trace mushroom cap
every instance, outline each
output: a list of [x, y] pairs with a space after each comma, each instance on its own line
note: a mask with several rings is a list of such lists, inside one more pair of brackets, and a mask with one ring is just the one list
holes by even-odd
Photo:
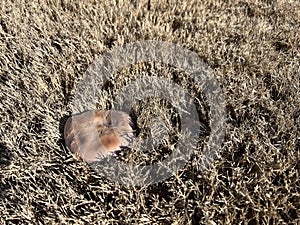
[[131, 120], [129, 115], [124, 112], [113, 110], [92, 110], [90, 111], [86, 111], [82, 113], [71, 116], [66, 122], [64, 129], [64, 137], [66, 145], [71, 151], [76, 156], [89, 163], [95, 162], [120, 149], [121, 146], [128, 146], [132, 140], [133, 136], [133, 131], [131, 125]]

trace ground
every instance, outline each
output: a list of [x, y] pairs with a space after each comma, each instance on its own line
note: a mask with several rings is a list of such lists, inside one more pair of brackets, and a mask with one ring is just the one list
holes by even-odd
[[[65, 0], [21, 1], [1, 1], [0, 6], [0, 143], [0, 224], [299, 224], [300, 220], [300, 58], [300, 2], [295, 0], [242, 0], [174, 1], [143, 0], [139, 1], [69, 1]], [[65, 119], [70, 115], [70, 105], [78, 89], [78, 85], [89, 65], [100, 55], [119, 45], [145, 40], [155, 40], [175, 43], [196, 53], [211, 69], [223, 92], [227, 119], [224, 140], [215, 159], [206, 170], [202, 170], [198, 152], [201, 156], [201, 145], [186, 165], [178, 174], [158, 183], [145, 186], [124, 185], [101, 176], [87, 164], [75, 159], [64, 145], [62, 130]], [[150, 65], [138, 68], [134, 67], [120, 72], [119, 77], [134, 78], [135, 71], [146, 70]], [[115, 91], [98, 105], [107, 109]], [[116, 84], [106, 86], [107, 90], [113, 89], [125, 83], [121, 81]]]

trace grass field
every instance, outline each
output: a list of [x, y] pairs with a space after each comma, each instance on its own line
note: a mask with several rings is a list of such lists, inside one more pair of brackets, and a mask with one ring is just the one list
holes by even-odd
[[[150, 0], [132, 1], [118, 0], [107, 3], [103, 1], [55, 1], [1, 1], [0, 6], [0, 202], [0, 224], [241, 224], [300, 224], [300, 23], [300, 2], [296, 0], [229, 0], [185, 1], [181, 2]], [[100, 55], [119, 45], [143, 40], [155, 40], [175, 43], [196, 53], [211, 68], [223, 91], [227, 115], [226, 134], [218, 156], [207, 170], [202, 171], [197, 151], [182, 171], [164, 181], [146, 186], [123, 185], [102, 177], [86, 163], [76, 160], [64, 145], [62, 130], [65, 120], [70, 113], [70, 103], [75, 94], [79, 83], [90, 64]], [[147, 71], [147, 66], [139, 68], [135, 67], [119, 72], [120, 82], [113, 87], [117, 89], [124, 84], [121, 78], [127, 77], [132, 78], [143, 69]], [[107, 97], [107, 102], [112, 101], [114, 91]], [[107, 109], [109, 104], [105, 102], [101, 106]]]

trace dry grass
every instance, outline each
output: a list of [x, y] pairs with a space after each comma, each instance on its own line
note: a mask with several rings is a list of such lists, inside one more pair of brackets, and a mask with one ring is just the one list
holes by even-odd
[[[114, 1], [109, 4], [101, 1], [39, 1], [0, 2], [0, 116], [0, 169], [0, 224], [298, 224], [300, 215], [300, 66], [300, 3], [295, 0], [188, 1], [178, 4], [170, 0], [168, 5], [165, 1]], [[163, 182], [145, 187], [135, 187], [117, 184], [101, 177], [86, 164], [75, 160], [63, 145], [61, 129], [65, 118], [69, 113], [69, 104], [85, 71], [97, 56], [118, 45], [141, 40], [159, 40], [177, 43], [197, 53], [212, 68], [224, 92], [228, 117], [225, 138], [220, 154], [209, 170], [202, 172], [196, 155], [180, 174]]]

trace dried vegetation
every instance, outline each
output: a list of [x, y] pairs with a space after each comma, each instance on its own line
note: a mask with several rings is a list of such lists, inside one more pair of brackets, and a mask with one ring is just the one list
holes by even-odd
[[[21, 1], [1, 1], [0, 6], [0, 88], [0, 224], [298, 224], [300, 215], [300, 63], [300, 2], [295, 0], [231, 0], [185, 1], [181, 3], [174, 1], [112, 1], [69, 1], [65, 0]], [[226, 136], [218, 157], [207, 171], [202, 171], [197, 153], [179, 174], [157, 184], [143, 187], [135, 187], [118, 184], [101, 177], [85, 163], [74, 160], [69, 151], [64, 148], [62, 137], [62, 129], [65, 119], [69, 114], [69, 104], [86, 69], [99, 55], [118, 45], [141, 40], [159, 40], [177, 43], [197, 53], [212, 69], [223, 90], [226, 102], [227, 117]]]

